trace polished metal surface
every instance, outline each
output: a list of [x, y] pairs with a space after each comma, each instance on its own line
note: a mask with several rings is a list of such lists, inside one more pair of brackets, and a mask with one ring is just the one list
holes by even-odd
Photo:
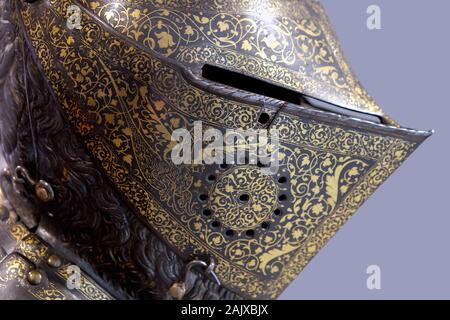
[[[1, 123], [5, 141], [14, 147], [4, 149], [10, 158], [8, 169], [2, 176], [2, 187], [24, 226], [37, 231], [50, 248], [64, 247], [67, 255], [87, 261], [85, 268], [100, 284], [98, 298], [114, 295], [131, 298], [192, 299], [275, 299], [372, 194], [432, 132], [405, 129], [388, 117], [362, 87], [351, 71], [322, 7], [314, 0], [199, 1], [101, 1], [53, 0], [28, 3], [3, 0], [5, 25], [0, 30], [5, 35], [3, 53], [11, 57], [12, 64], [0, 63], [0, 75], [13, 74], [1, 81], [8, 118]], [[175, 144], [173, 133], [181, 128], [195, 133], [199, 122], [205, 124], [198, 131], [203, 135], [209, 128], [223, 134], [231, 130], [277, 132], [280, 141], [277, 171], [268, 175], [261, 163], [176, 164], [171, 157]], [[59, 260], [46, 254], [40, 257], [47, 268], [58, 268]], [[43, 280], [32, 270], [28, 278], [34, 284]], [[194, 260], [207, 269], [190, 272]], [[22, 105], [27, 117], [17, 114], [17, 103]], [[17, 100], [10, 87], [23, 93]], [[28, 132], [16, 138], [9, 132]], [[123, 279], [132, 279], [125, 289]]]

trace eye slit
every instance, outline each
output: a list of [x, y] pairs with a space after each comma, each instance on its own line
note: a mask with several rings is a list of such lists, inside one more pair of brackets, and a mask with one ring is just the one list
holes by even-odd
[[[205, 64], [202, 68], [202, 77], [208, 80], [224, 85], [240, 90], [267, 98], [282, 101], [293, 104], [337, 114], [358, 118], [376, 123], [384, 123], [383, 118], [379, 116], [368, 114], [362, 111], [350, 110], [343, 107], [304, 95], [296, 91], [250, 76], [237, 72], [222, 68], [217, 66]], [[270, 119], [270, 115], [266, 122], [260, 124], [266, 124]]]
[[[237, 72], [211, 65], [205, 64], [202, 68], [202, 75], [205, 79], [240, 90], [248, 92], [265, 97], [300, 105], [304, 95], [293, 90], [288, 89], [281, 86], [277, 85]], [[266, 122], [270, 119], [270, 115]]]

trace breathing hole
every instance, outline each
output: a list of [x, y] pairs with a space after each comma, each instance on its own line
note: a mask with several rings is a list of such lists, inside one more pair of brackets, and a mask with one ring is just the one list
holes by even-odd
[[287, 182], [287, 178], [283, 176], [279, 178], [278, 181], [280, 184], [283, 184]]
[[280, 209], [276, 209], [275, 211], [274, 209], [274, 215], [277, 216], [281, 215], [281, 210]]
[[281, 201], [283, 201], [287, 200], [287, 196], [285, 194], [281, 194], [279, 197], [280, 202]]
[[202, 212], [204, 216], [211, 216], [212, 214], [211, 210], [209, 209], [204, 209], [203, 212]]
[[229, 237], [232, 237], [234, 235], [234, 231], [232, 230], [226, 230], [225, 235]]
[[220, 227], [220, 222], [216, 221], [213, 221], [211, 224], [211, 225], [213, 228], [217, 228]]
[[270, 115], [266, 113], [261, 113], [258, 119], [258, 122], [261, 124], [266, 124], [268, 123], [270, 119]]
[[249, 237], [254, 237], [255, 232], [253, 231], [255, 230], [247, 230], [246, 232], [246, 236]]
[[201, 194], [199, 197], [200, 201], [204, 202], [205, 201], [208, 199], [208, 195], [204, 194]]
[[214, 175], [209, 175], [207, 179], [208, 179], [208, 181], [212, 182], [216, 180], [216, 176]]
[[261, 228], [264, 229], [268, 229], [269, 227], [269, 223], [268, 222], [264, 222], [261, 224]]
[[243, 194], [239, 196], [239, 200], [244, 203], [248, 202], [250, 198], [251, 197], [247, 194]]

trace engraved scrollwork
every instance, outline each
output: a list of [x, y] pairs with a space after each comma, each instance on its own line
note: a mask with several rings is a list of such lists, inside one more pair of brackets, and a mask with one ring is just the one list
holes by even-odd
[[[43, 38], [49, 37], [51, 57], [47, 58], [47, 52], [36, 51], [39, 59], [48, 59], [49, 63], [43, 66], [70, 122], [82, 136], [85, 145], [124, 197], [152, 226], [164, 240], [184, 254], [211, 252], [217, 261], [217, 273], [227, 286], [251, 297], [275, 297], [302, 269], [312, 257], [374, 190], [400, 163], [408, 154], [411, 144], [403, 140], [303, 118], [296, 114], [280, 112], [272, 128], [280, 130], [282, 162], [281, 167], [290, 178], [287, 189], [293, 200], [282, 206], [278, 202], [278, 189], [272, 177], [259, 177], [255, 168], [245, 167], [221, 174], [210, 192], [210, 205], [215, 217], [225, 225], [240, 230], [253, 227], [269, 217], [278, 204], [284, 212], [271, 229], [250, 239], [228, 239], [198, 216], [199, 207], [192, 190], [197, 188], [196, 174], [201, 176], [205, 173], [190, 166], [174, 168], [167, 156], [170, 145], [170, 133], [177, 128], [188, 127], [187, 123], [195, 119], [201, 119], [222, 130], [229, 128], [247, 129], [257, 121], [259, 107], [230, 100], [192, 86], [168, 63], [151, 55], [113, 33], [93, 26], [98, 23], [88, 15], [84, 15], [85, 26], [78, 34], [70, 34], [58, 28], [61, 24], [64, 6], [72, 2], [64, 0], [62, 5], [39, 17], [26, 7], [22, 14], [30, 39], [37, 49], [44, 44]], [[275, 81], [288, 78], [293, 74], [273, 74], [274, 66], [258, 60], [249, 63], [239, 55], [216, 55], [225, 44], [207, 47], [197, 54], [233, 62], [249, 68], [264, 70]], [[234, 37], [240, 37], [235, 20], [218, 19], [212, 26], [214, 33], [207, 36], [220, 38], [225, 43]], [[303, 33], [319, 36], [318, 29], [305, 21], [301, 26]], [[331, 59], [328, 52], [323, 52], [314, 63], [325, 63]], [[282, 36], [273, 38], [278, 42], [271, 50], [282, 50]], [[238, 208], [248, 208], [241, 219]], [[313, 47], [320, 51], [321, 45], [315, 42]], [[201, 25], [210, 24], [199, 17]], [[69, 79], [65, 85], [57, 79]], [[220, 21], [230, 21], [229, 25], [219, 24]], [[168, 28], [156, 32], [168, 32]], [[163, 44], [171, 44], [167, 38]], [[238, 198], [247, 193], [248, 197]]]
[[226, 226], [236, 230], [245, 230], [254, 228], [267, 219], [271, 215], [277, 204], [277, 199], [278, 189], [272, 176], [264, 174], [259, 168], [238, 167], [220, 178], [211, 190], [209, 206], [213, 212], [214, 217], [220, 221]]
[[[201, 11], [202, 3], [197, 3], [189, 8], [195, 8], [199, 11], [185, 12], [185, 7], [170, 1], [151, 1], [122, 4], [99, 1], [91, 3], [82, 0], [82, 3], [118, 31], [150, 49], [184, 63], [197, 64], [201, 62], [214, 63], [239, 70], [271, 81], [275, 80], [295, 90], [355, 109], [382, 115], [382, 111], [360, 85], [351, 72], [336, 42], [325, 14], [311, 1], [298, 2], [293, 9], [293, 4], [274, 1], [249, 2], [247, 7], [240, 3], [231, 2], [226, 4], [211, 3], [211, 8]], [[221, 53], [215, 56], [202, 51], [208, 47]], [[236, 7], [240, 8], [237, 12], [232, 9]], [[254, 12], [248, 9], [254, 6]], [[210, 11], [214, 6], [216, 11]]]

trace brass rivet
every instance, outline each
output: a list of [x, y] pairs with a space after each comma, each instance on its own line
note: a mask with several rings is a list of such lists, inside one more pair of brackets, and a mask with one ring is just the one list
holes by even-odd
[[47, 261], [48, 265], [55, 268], [59, 268], [62, 264], [62, 261], [60, 257], [56, 255], [50, 255]]
[[177, 282], [172, 285], [169, 290], [169, 294], [175, 299], [179, 300], [183, 299], [183, 298], [186, 293], [186, 288], [185, 283], [179, 282]]
[[53, 200], [54, 198], [54, 194], [52, 189], [50, 185], [47, 183], [43, 181], [39, 181], [36, 185], [35, 187], [35, 191], [37, 198], [43, 202], [49, 202]]
[[36, 270], [34, 270], [29, 272], [28, 271], [27, 278], [28, 282], [33, 285], [37, 285], [41, 283], [43, 278], [43, 277], [40, 271]]

